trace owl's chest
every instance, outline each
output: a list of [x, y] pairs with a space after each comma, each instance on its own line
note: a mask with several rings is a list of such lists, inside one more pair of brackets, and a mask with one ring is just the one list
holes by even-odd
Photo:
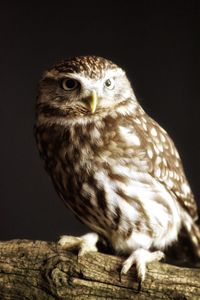
[[[143, 177], [139, 171], [146, 172], [148, 165], [142, 157], [143, 153], [141, 141], [136, 134], [130, 142], [130, 130], [122, 124], [107, 132], [100, 130], [95, 127], [91, 128], [74, 128], [61, 133], [54, 130], [50, 132], [44, 130], [37, 133], [38, 144], [40, 152], [45, 162], [45, 166], [53, 181], [56, 189], [60, 196], [81, 220], [94, 230], [105, 235], [110, 235], [127, 239], [133, 230], [137, 231], [137, 224], [142, 218], [141, 214], [144, 210], [141, 195], [146, 199], [151, 199], [152, 204], [158, 205], [152, 199], [152, 191], [146, 188], [152, 186], [151, 178]], [[153, 232], [154, 228], [149, 228], [146, 220], [142, 226], [144, 232]], [[155, 200], [160, 191], [155, 191]], [[156, 223], [156, 216], [152, 223]]]
[[139, 168], [140, 166], [140, 162], [144, 153], [141, 150], [141, 141], [138, 136], [130, 133], [132, 129], [126, 126], [122, 121], [114, 122], [108, 121], [103, 123], [105, 126], [99, 126], [99, 124], [90, 124], [87, 126], [74, 126], [62, 131], [58, 128], [52, 128], [47, 130], [43, 129], [38, 129], [36, 136], [38, 147], [41, 155], [45, 162], [45, 167], [55, 182], [62, 182], [64, 188], [67, 189], [67, 185], [71, 185], [71, 179], [79, 185], [94, 174], [101, 169], [105, 169], [117, 164]]

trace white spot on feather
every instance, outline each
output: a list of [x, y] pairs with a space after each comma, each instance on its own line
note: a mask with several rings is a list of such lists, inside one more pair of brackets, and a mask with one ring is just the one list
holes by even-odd
[[175, 166], [178, 168], [180, 166], [178, 160], [175, 161]]
[[150, 131], [151, 135], [156, 137], [157, 136], [157, 132], [155, 128], [153, 126]]
[[137, 118], [136, 119], [135, 117], [134, 122], [139, 125], [141, 124], [141, 120]]
[[155, 170], [154, 175], [155, 173], [155, 176], [159, 178], [161, 175], [161, 170], [158, 166]]
[[153, 146], [156, 153], [157, 154], [158, 154], [159, 156], [160, 152], [157, 146], [154, 144]]
[[145, 117], [142, 117], [143, 122], [146, 123], [147, 123], [147, 121]]
[[163, 145], [160, 143], [158, 143], [157, 146], [161, 153], [162, 151], [163, 153]]
[[146, 132], [147, 131], [147, 127], [146, 123], [142, 123], [143, 128]]
[[150, 159], [154, 158], [153, 157], [153, 152], [151, 147], [149, 146], [148, 145], [147, 152], [147, 153]]
[[166, 168], [168, 166], [167, 163], [166, 159], [163, 157], [163, 163]]
[[174, 184], [172, 180], [170, 179], [167, 180], [167, 185], [169, 188], [173, 188]]
[[155, 163], [158, 165], [162, 162], [162, 158], [159, 156], [157, 156], [156, 159]]
[[179, 158], [179, 154], [177, 150], [175, 148], [175, 155], [178, 160]]
[[186, 193], [186, 195], [189, 194], [191, 192], [190, 187], [187, 185], [189, 184], [183, 183], [181, 187], [181, 188], [185, 195]]
[[167, 142], [166, 141], [166, 139], [164, 135], [160, 133], [160, 138], [163, 143]]

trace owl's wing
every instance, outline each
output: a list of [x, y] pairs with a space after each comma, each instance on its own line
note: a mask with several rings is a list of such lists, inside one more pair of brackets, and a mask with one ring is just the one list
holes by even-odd
[[177, 199], [180, 204], [194, 219], [198, 219], [197, 208], [194, 197], [192, 193], [185, 175], [181, 161], [180, 157], [173, 142], [165, 130], [163, 129], [152, 119], [144, 112], [140, 110], [140, 115], [138, 118], [134, 118], [134, 131], [139, 138], [141, 143], [141, 149], [145, 149], [143, 158], [147, 161], [149, 168], [149, 172], [151, 176], [162, 182], [170, 192], [175, 194]]

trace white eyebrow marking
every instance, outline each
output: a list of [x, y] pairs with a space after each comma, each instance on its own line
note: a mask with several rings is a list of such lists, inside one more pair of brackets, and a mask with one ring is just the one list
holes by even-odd
[[57, 74], [54, 73], [56, 72], [50, 71], [46, 72], [45, 77], [53, 78], [58, 79], [66, 77], [68, 77], [76, 80], [79, 81], [84, 88], [90, 90], [90, 89], [99, 88], [102, 84], [103, 86], [104, 81], [112, 77], [119, 77], [124, 75], [126, 73], [120, 68], [117, 68], [113, 69], [108, 69], [104, 71], [102, 77], [99, 79], [90, 78], [89, 76], [79, 73], [70, 73], [61, 72]]

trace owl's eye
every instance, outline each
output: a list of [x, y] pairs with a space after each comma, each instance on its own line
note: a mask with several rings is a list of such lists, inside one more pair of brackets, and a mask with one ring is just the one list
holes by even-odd
[[104, 84], [106, 88], [111, 90], [114, 89], [115, 83], [113, 78], [109, 78], [111, 79], [107, 79]]
[[66, 78], [62, 80], [62, 88], [65, 90], [69, 91], [74, 90], [79, 86], [79, 82], [77, 80], [70, 78]]

